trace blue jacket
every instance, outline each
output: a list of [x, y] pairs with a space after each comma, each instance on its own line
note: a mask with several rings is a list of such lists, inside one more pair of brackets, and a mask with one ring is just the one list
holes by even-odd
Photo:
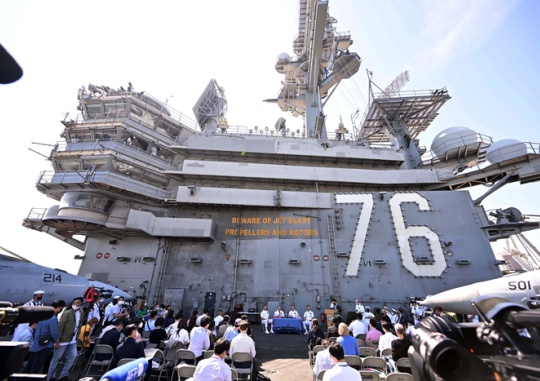
[[353, 336], [348, 335], [344, 335], [337, 338], [336, 341], [342, 345], [344, 352], [345, 355], [354, 355], [359, 356], [359, 349], [358, 344], [356, 340]]
[[[33, 342], [30, 349], [30, 352], [37, 352], [43, 349], [48, 348], [52, 348], [55, 342], [59, 341], [59, 337], [58, 320], [56, 314], [49, 319], [44, 321], [40, 321], [37, 326]], [[39, 345], [39, 340], [40, 338], [49, 335], [53, 338], [46, 346]]]

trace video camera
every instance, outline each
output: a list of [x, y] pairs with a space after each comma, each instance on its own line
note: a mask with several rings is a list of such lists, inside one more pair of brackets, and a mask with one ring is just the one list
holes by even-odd
[[521, 304], [513, 303], [503, 298], [486, 295], [475, 298], [472, 302], [481, 323], [457, 323], [449, 317], [430, 316], [422, 319], [416, 327], [411, 346], [408, 353], [414, 379], [432, 381], [449, 380], [540, 380], [540, 311], [531, 311]]
[[[11, 302], [0, 302], [0, 337], [6, 336], [10, 331], [12, 325], [24, 323], [28, 323], [32, 321], [40, 321], [49, 319], [54, 315], [55, 311], [53, 307], [41, 307], [21, 306], [13, 309]], [[29, 344], [25, 342], [0, 341], [0, 381], [7, 379], [9, 375], [19, 370], [29, 350]]]

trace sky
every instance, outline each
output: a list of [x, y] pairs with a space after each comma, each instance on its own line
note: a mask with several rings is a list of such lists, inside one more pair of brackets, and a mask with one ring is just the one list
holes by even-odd
[[[68, 111], [73, 118], [77, 113], [77, 89], [90, 83], [118, 88], [132, 82], [136, 91], [145, 91], [192, 118], [192, 108], [212, 77], [224, 88], [228, 103], [229, 125], [271, 127], [281, 115], [287, 119], [287, 126], [296, 131], [302, 121], [261, 100], [276, 97], [283, 77], [274, 68], [277, 56], [284, 51], [293, 57], [292, 42], [298, 31], [298, 2], [294, 0], [255, 1], [251, 0], [219, 1], [215, 0], [181, 1], [78, 1], [0, 0], [0, 42], [22, 66], [25, 75], [16, 83], [0, 86], [0, 125], [5, 133], [0, 158], [3, 177], [0, 202], [0, 245], [39, 264], [76, 273], [80, 263], [72, 258], [80, 251], [47, 235], [23, 227], [22, 223], [33, 208], [47, 208], [57, 203], [39, 192], [35, 187], [40, 171], [52, 170], [46, 159], [55, 143], [61, 140], [62, 120]], [[429, 148], [434, 137], [445, 128], [462, 125], [498, 140], [510, 138], [539, 144], [540, 75], [538, 68], [540, 53], [540, 2], [533, 0], [447, 0], [330, 0], [330, 14], [337, 20], [336, 31], [350, 31], [354, 42], [350, 50], [359, 54], [363, 62], [357, 75], [340, 85], [326, 105], [327, 130], [335, 130], [340, 118], [351, 131], [351, 116], [357, 109], [362, 115], [368, 100], [367, 68], [373, 72], [373, 81], [383, 89], [401, 72], [409, 70], [410, 80], [404, 90], [422, 90], [446, 87], [451, 97], [429, 129], [420, 136], [421, 144]], [[526, 215], [540, 215], [540, 205], [536, 202], [540, 184], [510, 184], [488, 197], [483, 204], [486, 209], [516, 207]], [[540, 230], [524, 234], [540, 249]], [[471, 191], [474, 199], [488, 189], [482, 187]]]

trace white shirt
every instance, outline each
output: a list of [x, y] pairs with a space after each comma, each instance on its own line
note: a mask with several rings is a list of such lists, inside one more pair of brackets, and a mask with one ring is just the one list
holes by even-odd
[[291, 310], [288, 315], [289, 318], [298, 318], [299, 316], [298, 311], [294, 310]]
[[390, 332], [386, 332], [380, 337], [379, 342], [379, 350], [382, 352], [384, 349], [391, 348], [391, 342], [399, 338], [396, 338], [398, 337], [394, 335]]
[[269, 316], [269, 311], [267, 310], [263, 310], [262, 312], [261, 310], [260, 317], [261, 315], [261, 320], [269, 320], [270, 314]]
[[348, 366], [346, 362], [338, 362], [333, 368], [326, 371], [323, 378], [323, 381], [361, 381], [362, 379], [359, 372], [353, 368]]
[[314, 314], [313, 311], [309, 310], [304, 312], [304, 321], [307, 322], [311, 323], [312, 319], [314, 318]]
[[[188, 344], [190, 340], [188, 331], [187, 330], [182, 328], [179, 333], [177, 329], [173, 331], [169, 340], [169, 341], [173, 341], [173, 343], [178, 341], [186, 345]], [[171, 345], [172, 347], [172, 342]]]
[[223, 316], [219, 315], [214, 318], [214, 323], [215, 327], [218, 327], [219, 325], [223, 320]]
[[196, 368], [195, 372], [193, 376], [193, 381], [232, 381], [232, 376], [231, 369], [218, 355], [213, 355], [211, 358], [205, 359], [199, 362]]
[[223, 338], [229, 341], [230, 343], [239, 333], [235, 326], [228, 326], [223, 336]]
[[369, 323], [371, 319], [375, 318], [374, 314], [370, 312], [365, 312], [363, 316], [364, 325], [365, 324], [367, 329], [369, 329]]
[[365, 311], [364, 307], [360, 302], [359, 304], [355, 304], [355, 312], [360, 313], [358, 312], [363, 313], [365, 312]]
[[317, 353], [315, 357], [316, 360], [315, 363], [313, 370], [314, 375], [317, 377], [320, 372], [320, 371], [325, 370], [331, 369], [334, 365], [334, 363], [330, 356], [328, 349], [326, 349]]
[[112, 302], [106, 306], [105, 311], [104, 318], [105, 322], [110, 322], [115, 321], [114, 313], [115, 314], [120, 314], [121, 312], [121, 306], [118, 302], [115, 306]]
[[108, 325], [107, 327], [103, 328], [99, 336], [99, 338], [102, 338], [105, 333], [112, 329], [115, 329], [115, 326], [113, 325]]
[[188, 349], [194, 352], [197, 357], [201, 356], [203, 352], [209, 348], [210, 344], [209, 335], [205, 327], [194, 327], [190, 334], [190, 343]]
[[196, 320], [196, 326], [200, 326], [202, 318], [204, 317], [208, 317], [208, 315], [207, 314], [203, 314], [199, 316], [198, 316]]
[[98, 321], [99, 322], [101, 318], [100, 315], [99, 306], [95, 303], [92, 309], [88, 311], [87, 321], [93, 318], [96, 318]]
[[354, 337], [361, 334], [366, 334], [367, 332], [367, 330], [364, 323], [361, 321], [357, 319], [353, 321], [352, 321], [349, 326], [349, 330], [352, 331]]
[[244, 352], [249, 353], [253, 357], [257, 356], [256, 355], [255, 345], [253, 339], [245, 333], [241, 333], [233, 339], [231, 343], [229, 352], [231, 356], [237, 352]]
[[274, 317], [276, 318], [277, 316], [277, 318], [284, 317], [285, 315], [283, 311], [281, 310], [276, 310], [274, 313]]

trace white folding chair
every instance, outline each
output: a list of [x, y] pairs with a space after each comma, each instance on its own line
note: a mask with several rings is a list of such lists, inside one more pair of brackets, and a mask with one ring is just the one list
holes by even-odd
[[414, 379], [412, 375], [408, 373], [394, 372], [395, 373], [391, 373], [386, 376], [386, 381], [414, 381]]
[[361, 370], [363, 362], [361, 357], [354, 355], [345, 355], [345, 360], [348, 365], [353, 368], [357, 370]]
[[[253, 371], [253, 360], [252, 356], [248, 353], [242, 352], [236, 352], [231, 355], [232, 362], [232, 366], [237, 372], [239, 376], [246, 375], [246, 379], [251, 380]], [[239, 367], [235, 366], [235, 362], [250, 362], [250, 367]]]
[[375, 349], [371, 347], [359, 347], [360, 358], [361, 357], [366, 357], [373, 356], [371, 357], [377, 356], [377, 353]]
[[180, 363], [176, 368], [179, 380], [182, 381], [188, 378], [193, 377], [194, 373], [195, 373], [196, 367], [195, 365], [186, 364], [184, 363]]
[[376, 357], [371, 356], [363, 358], [363, 369], [365, 370], [374, 369], [383, 373], [386, 374], [388, 373], [388, 365], [384, 359], [380, 357]]
[[362, 370], [358, 373], [360, 373], [362, 380], [363, 381], [379, 381], [380, 379], [380, 375], [379, 373], [375, 371]]

